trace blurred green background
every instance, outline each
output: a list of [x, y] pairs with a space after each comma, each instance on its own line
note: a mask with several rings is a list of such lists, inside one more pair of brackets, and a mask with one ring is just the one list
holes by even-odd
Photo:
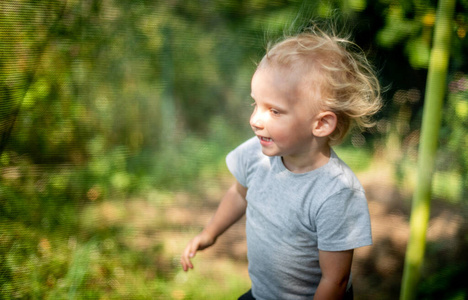
[[[238, 1], [194, 0], [179, 1], [83, 0], [56, 1], [2, 0], [0, 6], [0, 299], [235, 299], [249, 288], [242, 223], [230, 230], [213, 248], [197, 255], [195, 271], [183, 273], [179, 265], [179, 255], [185, 244], [208, 220], [224, 190], [232, 180], [224, 164], [226, 153], [252, 135], [248, 122], [250, 111], [250, 79], [268, 41], [278, 38], [286, 31], [296, 31], [311, 20], [326, 20], [337, 15], [377, 68], [384, 92], [385, 107], [378, 116], [377, 126], [364, 134], [354, 131], [336, 150], [358, 175], [367, 190], [373, 225], [374, 245], [357, 251], [354, 265], [356, 299], [397, 299], [399, 294], [405, 247], [408, 235], [407, 224], [414, 179], [428, 61], [434, 28], [436, 1], [400, 0], [283, 1], [249, 0]], [[458, 0], [456, 8], [449, 73], [447, 90], [433, 192], [434, 197], [427, 252], [418, 299], [467, 299], [468, 252], [468, 59], [468, 0]]]

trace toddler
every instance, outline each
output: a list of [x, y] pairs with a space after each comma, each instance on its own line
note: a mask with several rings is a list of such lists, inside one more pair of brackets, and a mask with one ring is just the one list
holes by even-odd
[[250, 124], [255, 135], [228, 154], [226, 160], [228, 168], [236, 180], [222, 199], [215, 214], [204, 230], [190, 241], [182, 254], [181, 263], [185, 271], [194, 266], [191, 261], [196, 252], [211, 246], [224, 231], [246, 214], [246, 227], [249, 270], [252, 287], [241, 299], [352, 299], [350, 272], [354, 249], [372, 244], [370, 219], [364, 190], [356, 177], [347, 165], [338, 157], [331, 147], [341, 141], [354, 123], [363, 128], [373, 126], [370, 119], [381, 107], [379, 83], [372, 68], [358, 47], [350, 41], [311, 27], [306, 31], [297, 35], [285, 38], [267, 50], [266, 54], [258, 65], [251, 82], [251, 96], [254, 101]]

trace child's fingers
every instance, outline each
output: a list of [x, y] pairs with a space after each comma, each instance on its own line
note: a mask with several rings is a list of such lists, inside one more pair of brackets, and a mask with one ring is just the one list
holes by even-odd
[[193, 265], [191, 261], [191, 258], [193, 258], [199, 246], [198, 238], [197, 240], [196, 238], [190, 242], [185, 249], [183, 254], [181, 258], [181, 263], [184, 271], [186, 271], [190, 268], [191, 269], [193, 269]]
[[190, 268], [193, 268], [193, 266], [190, 260], [189, 255], [187, 249], [186, 249], [183, 254], [181, 258], [181, 262], [182, 264], [183, 270], [186, 271]]
[[182, 267], [184, 271], [188, 271], [189, 268], [193, 268], [193, 266], [190, 261], [191, 260], [185, 259], [187, 258], [182, 258], [181, 261]]
[[186, 271], [190, 268], [193, 268], [193, 266], [192, 266], [189, 258], [184, 254], [183, 254], [181, 258], [181, 262], [183, 270]]

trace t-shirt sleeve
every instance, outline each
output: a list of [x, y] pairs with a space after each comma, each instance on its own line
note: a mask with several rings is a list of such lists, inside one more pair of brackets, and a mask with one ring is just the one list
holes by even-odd
[[239, 146], [228, 154], [226, 158], [226, 163], [229, 170], [241, 185], [248, 188], [247, 180], [248, 174], [248, 167], [249, 163], [248, 160], [254, 158], [258, 149], [258, 142], [256, 138], [251, 138]]
[[246, 181], [246, 177], [245, 172], [243, 167], [242, 158], [238, 149], [235, 149], [227, 155], [226, 159], [226, 163], [229, 170], [241, 185], [245, 187], [247, 186]]
[[356, 248], [373, 244], [372, 243], [370, 217], [366, 198], [363, 190], [348, 189], [344, 189], [329, 197], [321, 206], [317, 212], [316, 219], [316, 225], [318, 240], [318, 249], [325, 251], [342, 251]]

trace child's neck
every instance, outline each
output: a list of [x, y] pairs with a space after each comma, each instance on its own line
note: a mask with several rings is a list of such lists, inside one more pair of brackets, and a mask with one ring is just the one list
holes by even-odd
[[327, 145], [319, 148], [316, 148], [306, 154], [302, 155], [288, 156], [283, 156], [282, 159], [284, 166], [290, 171], [294, 173], [304, 173], [312, 171], [319, 168], [328, 163], [331, 155], [331, 150], [327, 143]]

